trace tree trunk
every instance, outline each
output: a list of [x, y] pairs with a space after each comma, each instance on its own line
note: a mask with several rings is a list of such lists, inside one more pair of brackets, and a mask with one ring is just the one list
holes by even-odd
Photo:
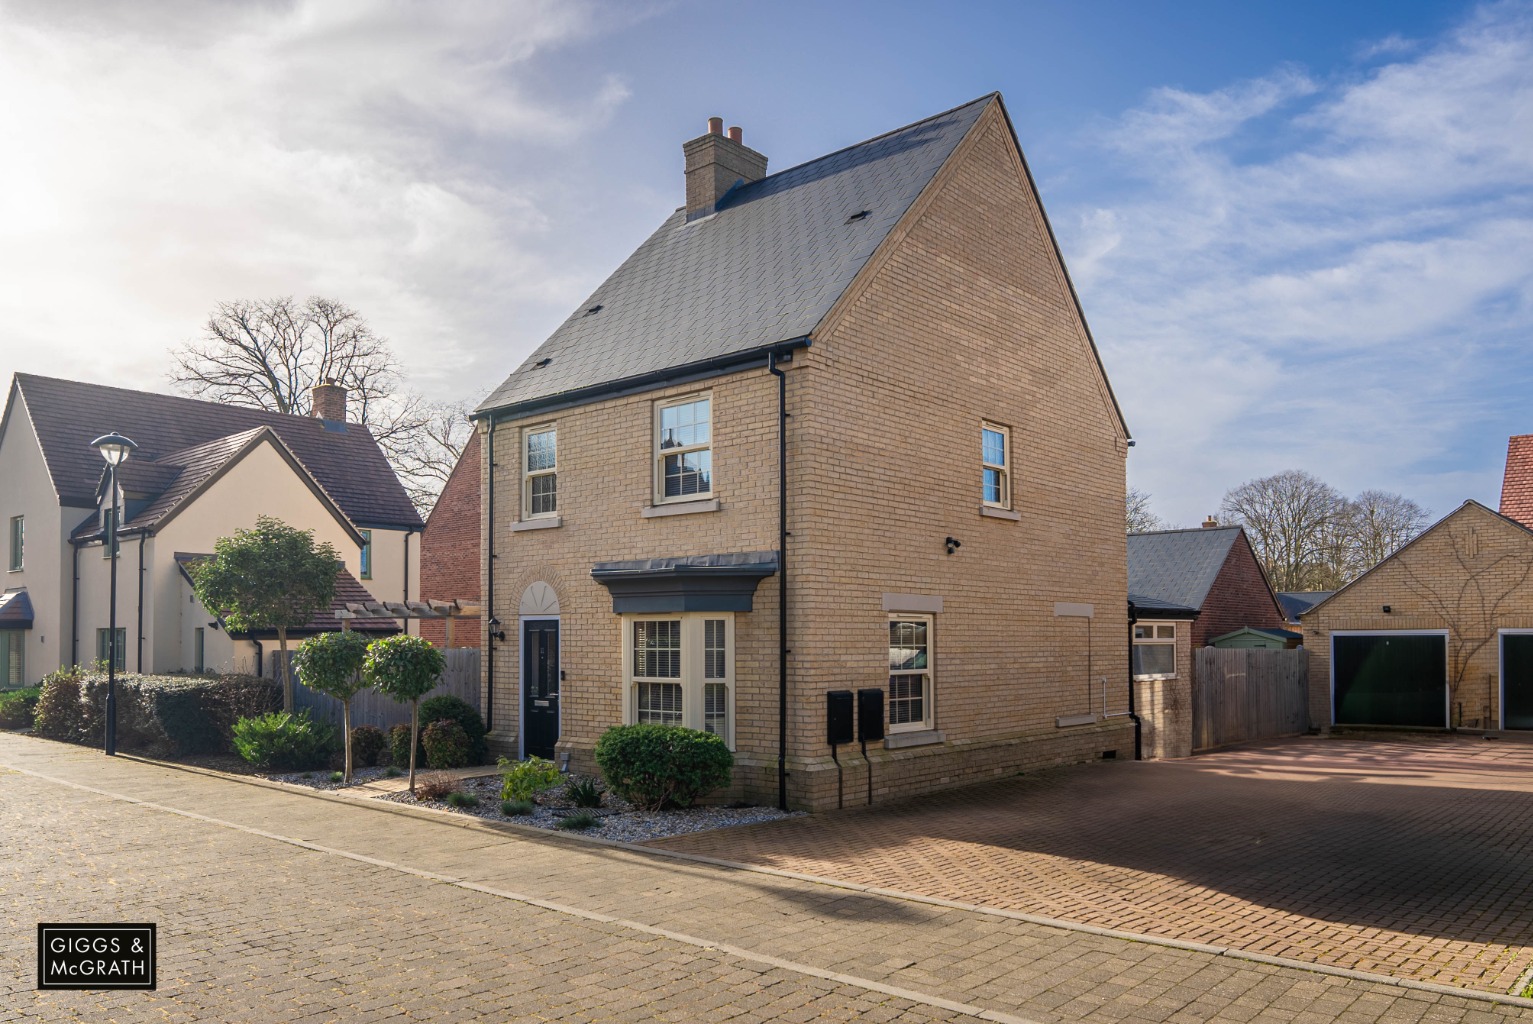
[[353, 763], [352, 754], [352, 741], [350, 721], [350, 705], [351, 699], [349, 696], [343, 703], [344, 758], [344, 765], [343, 784], [349, 784], [352, 780]]
[[418, 711], [419, 699], [412, 700], [412, 714], [409, 771], [409, 790], [412, 796], [415, 797], [416, 757], [418, 738]]
[[295, 697], [288, 655], [287, 639], [285, 626], [277, 628], [280, 652], [280, 665], [284, 711], [291, 713], [294, 709]]

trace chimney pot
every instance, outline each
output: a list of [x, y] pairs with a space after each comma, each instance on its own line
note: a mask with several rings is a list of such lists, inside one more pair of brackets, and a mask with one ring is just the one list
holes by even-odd
[[1208, 516], [1202, 524], [1202, 528], [1216, 528], [1220, 525], [1218, 522], [1213, 516]]
[[333, 379], [327, 378], [313, 388], [311, 394], [311, 417], [345, 423], [347, 416], [348, 390]]
[[732, 141], [743, 145], [743, 132], [741, 127], [737, 126], [731, 126], [728, 130], [727, 137]]
[[721, 199], [738, 184], [756, 181], [766, 176], [767, 157], [743, 145], [741, 128], [733, 126], [725, 136], [722, 117], [709, 118], [707, 133], [684, 144], [686, 195], [686, 217], [688, 221], [714, 213]]
[[708, 119], [708, 134], [717, 135], [722, 135], [724, 130], [723, 121], [722, 117], [715, 116]]

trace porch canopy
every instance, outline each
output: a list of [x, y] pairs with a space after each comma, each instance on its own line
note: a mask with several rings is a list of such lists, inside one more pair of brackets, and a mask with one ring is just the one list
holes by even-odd
[[0, 594], [0, 630], [24, 630], [33, 628], [34, 616], [33, 607], [25, 589], [18, 589]]
[[779, 564], [776, 551], [685, 556], [596, 563], [590, 575], [611, 592], [614, 613], [747, 612], [752, 610], [754, 593], [760, 580], [777, 572]]
[[386, 602], [373, 601], [347, 602], [333, 611], [334, 616], [341, 621], [343, 630], [348, 629], [355, 623], [375, 620], [444, 619], [446, 623], [446, 645], [451, 648], [455, 621], [460, 618], [478, 617], [483, 610], [479, 604], [455, 599], [451, 601], [430, 600], [426, 601]]

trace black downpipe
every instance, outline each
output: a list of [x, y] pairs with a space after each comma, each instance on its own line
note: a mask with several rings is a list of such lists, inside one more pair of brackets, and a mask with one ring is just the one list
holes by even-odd
[[[408, 605], [409, 599], [408, 595], [409, 591], [410, 577], [409, 567], [410, 537], [413, 531], [407, 529], [403, 535], [403, 580], [402, 603]], [[409, 634], [410, 619], [404, 619], [404, 633]]]
[[494, 574], [495, 508], [494, 471], [496, 467], [494, 444], [496, 420], [492, 414], [490, 418], [486, 437], [488, 526], [486, 532], [485, 587], [486, 599], [481, 616], [485, 631], [486, 657], [485, 663], [486, 699], [484, 719], [486, 732], [493, 729], [495, 666], [494, 606], [495, 580]]
[[137, 631], [136, 660], [137, 672], [143, 675], [142, 653], [144, 637], [144, 612], [143, 608], [144, 590], [144, 576], [146, 569], [144, 561], [145, 545], [147, 537], [146, 533], [140, 532], [140, 542], [138, 548], [137, 607]]
[[788, 641], [787, 531], [786, 526], [787, 504], [786, 454], [786, 375], [777, 364], [778, 354], [775, 350], [768, 354], [768, 371], [778, 378], [779, 528], [778, 570], [779, 582], [779, 692], [778, 723], [779, 727], [777, 768], [778, 780], [778, 808], [784, 811], [788, 810], [786, 789], [787, 717]]
[[264, 677], [264, 648], [261, 641], [252, 637], [248, 639], [253, 643], [256, 648], [256, 670], [255, 675], [259, 678]]
[[1129, 624], [1128, 634], [1129, 648], [1128, 712], [1134, 726], [1134, 760], [1142, 760], [1142, 723], [1135, 710], [1135, 682], [1133, 670], [1133, 660], [1134, 646], [1133, 639], [1134, 627], [1137, 622], [1136, 605], [1131, 599], [1127, 604]]
[[79, 665], [78, 652], [78, 602], [80, 545], [72, 542], [72, 569], [73, 581], [71, 591], [71, 650], [70, 667]]

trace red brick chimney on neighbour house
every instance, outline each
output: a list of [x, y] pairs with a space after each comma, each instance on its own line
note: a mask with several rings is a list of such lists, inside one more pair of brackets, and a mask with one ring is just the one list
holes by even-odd
[[708, 133], [684, 144], [686, 191], [686, 217], [688, 221], [711, 214], [726, 193], [737, 184], [755, 182], [766, 175], [767, 157], [743, 145], [741, 127], [730, 127], [725, 136], [722, 117], [711, 117], [708, 122]]
[[333, 379], [325, 379], [319, 384], [313, 387], [311, 398], [311, 416], [325, 420], [340, 422], [346, 422], [347, 413], [348, 389]]

